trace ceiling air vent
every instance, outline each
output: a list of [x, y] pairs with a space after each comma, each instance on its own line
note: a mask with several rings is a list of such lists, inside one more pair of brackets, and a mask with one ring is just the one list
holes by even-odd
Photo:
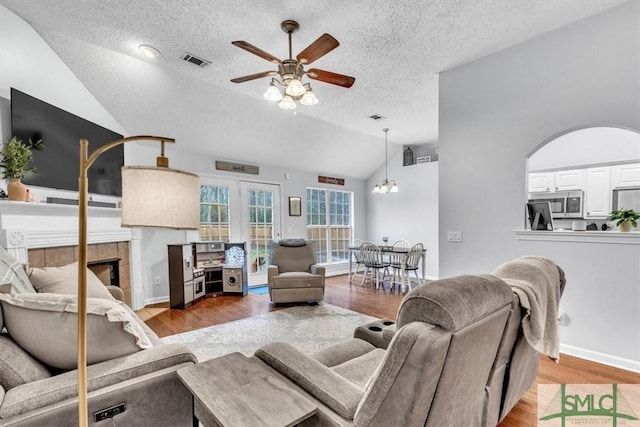
[[376, 121], [385, 119], [387, 118], [379, 114], [373, 114], [367, 117]]
[[200, 58], [196, 56], [189, 53], [185, 53], [181, 58], [182, 59], [198, 66], [204, 68], [211, 64], [211, 62], [202, 58]]

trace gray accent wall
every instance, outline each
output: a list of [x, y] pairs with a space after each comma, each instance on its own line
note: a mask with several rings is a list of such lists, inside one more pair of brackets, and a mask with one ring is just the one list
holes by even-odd
[[[441, 277], [474, 272], [488, 272], [506, 260], [525, 254], [543, 255], [553, 259], [567, 271], [567, 288], [561, 305], [571, 322], [560, 330], [563, 351], [640, 371], [640, 245], [562, 242], [524, 242], [517, 239], [513, 231], [524, 227], [526, 159], [545, 141], [570, 129], [601, 125], [609, 125], [639, 130], [640, 123], [640, 2], [634, 1], [468, 64], [440, 73], [439, 249]], [[462, 243], [447, 243], [447, 231], [463, 231]]]

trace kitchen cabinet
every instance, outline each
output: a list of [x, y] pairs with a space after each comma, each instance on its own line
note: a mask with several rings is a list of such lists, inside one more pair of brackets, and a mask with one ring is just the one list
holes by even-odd
[[553, 188], [555, 188], [555, 172], [534, 172], [529, 174], [529, 192], [537, 192], [552, 191]]
[[574, 169], [572, 170], [566, 170], [550, 172], [533, 172], [529, 174], [529, 192], [539, 192], [548, 191], [552, 192], [559, 191], [580, 190], [584, 190], [584, 169]]
[[631, 164], [617, 165], [611, 167], [612, 183], [612, 188], [625, 187], [640, 187], [640, 163]]
[[584, 169], [575, 169], [573, 170], [567, 170], [559, 171], [555, 172], [555, 191], [584, 190], [584, 183], [583, 179], [584, 175]]
[[606, 218], [611, 210], [611, 199], [612, 195], [611, 186], [611, 167], [606, 167], [586, 168], [586, 181], [584, 197], [584, 210], [585, 218]]

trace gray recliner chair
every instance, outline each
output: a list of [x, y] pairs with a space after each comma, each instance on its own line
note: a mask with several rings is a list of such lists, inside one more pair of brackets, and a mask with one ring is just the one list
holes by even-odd
[[285, 239], [278, 242], [272, 241], [270, 247], [270, 264], [268, 268], [268, 285], [270, 298], [273, 303], [310, 302], [322, 301], [324, 296], [325, 276], [325, 267], [316, 265], [315, 251], [312, 242], [301, 239]]
[[418, 286], [407, 295], [400, 306], [396, 331], [386, 351], [360, 339], [352, 339], [310, 355], [305, 354], [285, 343], [271, 343], [255, 351], [257, 356], [328, 407], [344, 420], [362, 426], [482, 425], [485, 389], [489, 372], [494, 362], [510, 312], [513, 295], [508, 285], [493, 276], [462, 276]]
[[[469, 275], [449, 278], [418, 286], [406, 295], [398, 311], [396, 330], [386, 329], [382, 321], [378, 327], [381, 341], [390, 336], [386, 349], [356, 337], [312, 354], [306, 354], [285, 343], [271, 343], [256, 351], [256, 356], [303, 390], [318, 406], [318, 414], [303, 425], [410, 426], [448, 426], [452, 425], [485, 426], [497, 425], [529, 386], [528, 379], [536, 376], [537, 362], [532, 366], [531, 353], [539, 358], [539, 353], [529, 347], [518, 330], [522, 315], [517, 296], [505, 281], [493, 275]], [[557, 285], [562, 287], [564, 279], [561, 273]]]

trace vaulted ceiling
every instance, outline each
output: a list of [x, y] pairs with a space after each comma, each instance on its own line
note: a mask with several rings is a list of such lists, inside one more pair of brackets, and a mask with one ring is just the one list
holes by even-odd
[[[383, 127], [389, 129], [390, 155], [399, 150], [401, 145], [438, 144], [438, 73], [524, 41], [626, 2], [626, 0], [424, 0], [320, 0], [225, 1], [213, 0], [0, 0], [6, 6], [28, 22], [62, 59], [103, 106], [130, 134], [157, 134], [175, 137], [184, 149], [214, 158], [269, 165], [361, 179], [369, 177], [384, 161]], [[276, 69], [276, 65], [231, 45], [231, 41], [244, 40], [284, 60], [288, 57], [287, 35], [279, 28], [284, 19], [295, 19], [301, 27], [293, 36], [293, 57], [325, 32], [339, 40], [341, 46], [314, 62], [313, 67], [356, 77], [355, 84], [350, 89], [310, 80], [320, 103], [314, 106], [298, 106], [294, 113], [279, 109], [277, 105], [261, 98], [270, 81], [267, 77], [240, 84], [230, 83], [231, 78]], [[185, 51], [212, 62], [204, 69], [181, 59]], [[160, 51], [160, 56], [150, 60], [137, 49], [140, 44], [149, 44]], [[378, 113], [386, 118], [376, 121], [367, 117]]]

